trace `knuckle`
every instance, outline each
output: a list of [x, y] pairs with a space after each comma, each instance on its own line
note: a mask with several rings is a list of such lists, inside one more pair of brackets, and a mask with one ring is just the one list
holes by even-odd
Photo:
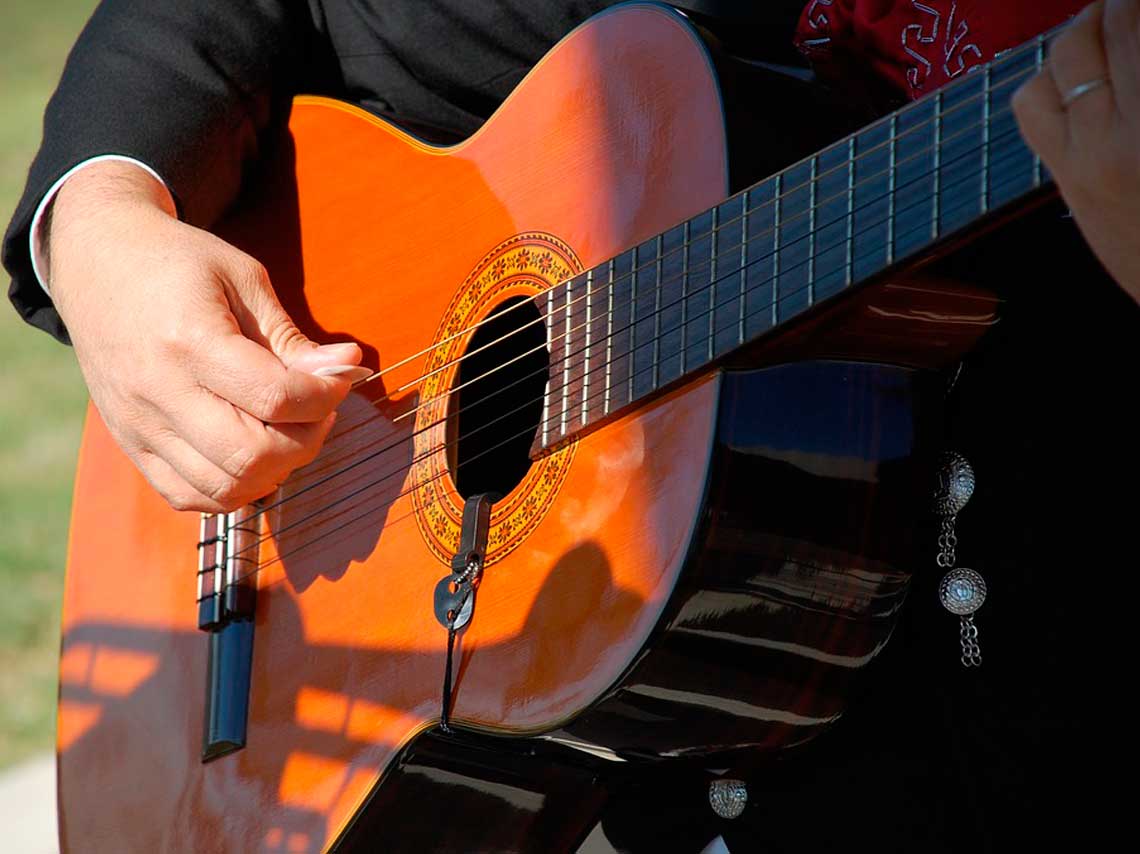
[[178, 491], [159, 491], [172, 509], [182, 512], [191, 511], [204, 511], [207, 509], [201, 505], [201, 499], [195, 500], [195, 497], [186, 492]]
[[259, 400], [256, 408], [260, 411], [252, 413], [264, 421], [272, 421], [281, 420], [289, 411], [291, 400], [289, 391], [282, 383], [268, 383], [259, 393]]
[[1051, 67], [1055, 70], [1059, 67], [1064, 67], [1072, 60], [1074, 53], [1078, 47], [1073, 29], [1071, 26], [1057, 36], [1049, 46], [1048, 60]]
[[276, 353], [288, 353], [308, 341], [304, 334], [288, 319], [284, 312], [280, 312], [277, 320], [268, 331], [267, 338], [271, 348]]
[[178, 323], [176, 329], [168, 335], [168, 347], [178, 352], [182, 352], [198, 357], [205, 357], [217, 348], [217, 334], [215, 330], [208, 329], [199, 323], [191, 322]]
[[171, 508], [180, 512], [217, 512], [221, 509], [218, 504], [184, 483], [154, 483], [155, 488]]
[[224, 476], [211, 479], [205, 486], [204, 493], [208, 498], [216, 502], [227, 510], [231, 510], [241, 506], [240, 495], [240, 486], [238, 481], [232, 477]]
[[195, 325], [176, 319], [171, 322], [163, 323], [157, 326], [152, 333], [154, 342], [160, 356], [180, 356], [186, 353], [198, 352], [204, 344], [203, 337]]
[[222, 469], [238, 481], [244, 480], [255, 471], [260, 460], [258, 453], [247, 445], [243, 444], [233, 450], [221, 465]]
[[267, 268], [259, 261], [251, 256], [245, 255], [239, 268], [239, 275], [245, 284], [257, 290], [269, 289], [270, 285], [270, 278]]

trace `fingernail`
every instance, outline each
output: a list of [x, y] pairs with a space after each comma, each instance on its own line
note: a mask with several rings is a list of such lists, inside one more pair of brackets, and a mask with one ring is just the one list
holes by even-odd
[[372, 372], [367, 367], [340, 365], [334, 366], [327, 366], [319, 368], [313, 371], [313, 375], [324, 377], [335, 377], [348, 380], [350, 382], [356, 382], [371, 376]]
[[360, 348], [357, 344], [349, 342], [320, 345], [316, 349], [321, 355], [325, 355], [339, 359], [351, 360], [359, 356], [360, 352]]

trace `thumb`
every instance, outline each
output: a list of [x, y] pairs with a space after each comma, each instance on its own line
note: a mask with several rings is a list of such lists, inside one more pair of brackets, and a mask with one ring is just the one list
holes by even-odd
[[353, 382], [371, 375], [369, 369], [358, 366], [362, 358], [362, 351], [358, 345], [350, 342], [321, 345], [307, 337], [294, 323], [281, 305], [273, 289], [264, 266], [248, 257], [247, 269], [236, 280], [230, 291], [231, 308], [243, 335], [271, 351], [286, 367], [324, 376], [333, 376]]

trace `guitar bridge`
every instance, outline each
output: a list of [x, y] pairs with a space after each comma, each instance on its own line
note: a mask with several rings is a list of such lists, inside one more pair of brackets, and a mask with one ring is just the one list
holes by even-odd
[[255, 507], [246, 507], [232, 513], [202, 515], [199, 544], [198, 591], [197, 609], [199, 629], [208, 633], [208, 658], [204, 716], [202, 761], [207, 762], [243, 748], [246, 742], [252, 661], [258, 544], [257, 511]]

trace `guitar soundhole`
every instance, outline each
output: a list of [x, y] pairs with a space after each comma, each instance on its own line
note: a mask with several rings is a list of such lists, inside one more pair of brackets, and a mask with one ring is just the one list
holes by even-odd
[[532, 298], [518, 297], [503, 302], [481, 323], [464, 353], [449, 404], [452, 450], [448, 459], [458, 492], [464, 497], [492, 491], [504, 496], [522, 480], [532, 464], [528, 454], [540, 422], [549, 363], [545, 329], [539, 311]]

